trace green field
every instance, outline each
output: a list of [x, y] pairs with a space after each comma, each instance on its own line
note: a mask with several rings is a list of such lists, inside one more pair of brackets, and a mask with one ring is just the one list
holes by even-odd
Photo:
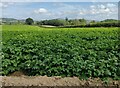
[[38, 75], [57, 76], [77, 76], [81, 78], [96, 77], [104, 78], [109, 77], [117, 79], [120, 78], [120, 53], [118, 53], [118, 28], [43, 28], [35, 26], [17, 25], [3, 25], [2, 36], [2, 45], [3, 43], [2, 50], [3, 51], [2, 58], [2, 73], [3, 75], [7, 75], [15, 71], [22, 71], [28, 74], [29, 75]]

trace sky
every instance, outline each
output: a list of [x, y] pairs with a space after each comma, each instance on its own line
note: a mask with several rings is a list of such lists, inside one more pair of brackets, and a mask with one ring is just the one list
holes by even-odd
[[0, 2], [0, 7], [2, 7], [2, 17], [7, 18], [8, 18], [25, 19], [29, 17], [33, 18], [34, 20], [38, 20], [55, 19], [60, 18], [65, 19], [67, 17], [69, 19], [79, 19], [84, 18], [88, 20], [96, 20], [113, 19], [118, 19], [118, 3], [116, 2], [2, 2], [1, 4]]

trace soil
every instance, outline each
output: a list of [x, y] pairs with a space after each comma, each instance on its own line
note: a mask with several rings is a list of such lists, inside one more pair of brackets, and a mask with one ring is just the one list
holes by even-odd
[[[15, 72], [13, 73], [8, 76], [0, 76], [0, 83], [2, 84], [3, 88], [9, 88], [12, 86], [12, 87], [11, 88], [14, 88], [13, 86], [85, 86], [91, 88], [92, 85], [92, 88], [100, 88], [97, 86], [102, 86], [102, 88], [104, 88], [105, 85], [106, 87], [105, 83], [98, 78], [93, 78], [95, 79], [90, 78], [87, 80], [80, 80], [79, 78], [75, 77], [65, 77], [63, 78], [59, 76], [50, 77], [44, 76], [27, 76], [25, 75], [21, 72]], [[110, 79], [108, 85], [107, 84], [108, 88], [120, 88], [120, 80], [118, 81]], [[25, 87], [21, 87], [19, 88], [23, 88]], [[34, 87], [37, 88], [39, 87]], [[6, 87], [8, 86], [9, 86], [9, 87]], [[47, 87], [49, 88], [51, 87]], [[61, 87], [63, 88], [65, 87]]]

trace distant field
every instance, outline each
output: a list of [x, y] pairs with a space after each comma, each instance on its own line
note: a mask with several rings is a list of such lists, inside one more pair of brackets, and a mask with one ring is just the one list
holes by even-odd
[[2, 66], [3, 70], [2, 75], [7, 75], [15, 71], [22, 71], [28, 74], [29, 75], [38, 75], [59, 76], [77, 76], [83, 78], [94, 77], [98, 77], [102, 78], [109, 77], [117, 79], [120, 78], [120, 62], [119, 57], [120, 59], [120, 53], [118, 53], [118, 28], [43, 28], [35, 26], [19, 25], [3, 25], [2, 35], [2, 39], [3, 47], [2, 46], [3, 53]]

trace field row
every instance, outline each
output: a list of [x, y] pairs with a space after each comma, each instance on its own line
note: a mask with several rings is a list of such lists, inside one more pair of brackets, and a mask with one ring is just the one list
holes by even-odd
[[118, 29], [116, 28], [63, 28], [41, 28], [33, 26], [10, 26], [4, 25], [3, 28], [3, 40], [2, 45], [3, 43], [2, 51], [3, 49], [2, 66], [3, 70], [2, 73], [3, 75], [7, 75], [12, 72], [21, 70], [29, 75], [37, 75], [58, 76], [77, 76], [81, 78], [96, 77], [104, 78], [109, 77], [115, 78], [116, 79], [120, 78], [120, 62], [119, 57], [120, 59], [120, 54], [118, 48]]

